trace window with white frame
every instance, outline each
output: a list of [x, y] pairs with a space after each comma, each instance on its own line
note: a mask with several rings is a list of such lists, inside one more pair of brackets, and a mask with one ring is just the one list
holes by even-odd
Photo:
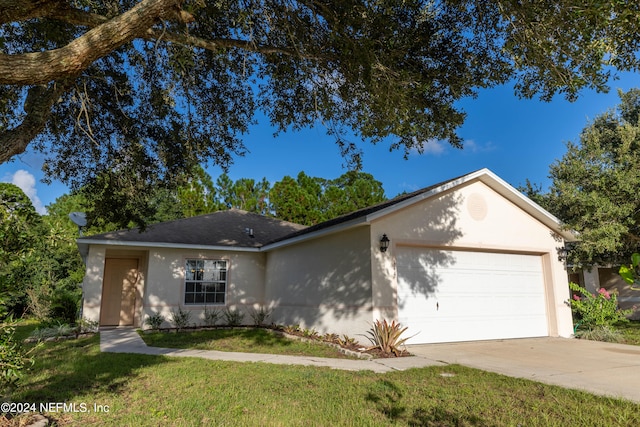
[[225, 304], [227, 273], [227, 261], [219, 260], [187, 259], [185, 269], [185, 287], [184, 304]]

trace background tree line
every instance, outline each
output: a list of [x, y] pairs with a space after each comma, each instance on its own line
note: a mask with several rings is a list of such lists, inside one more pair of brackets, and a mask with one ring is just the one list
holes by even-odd
[[264, 178], [257, 180], [250, 178], [241, 178], [235, 181], [223, 173], [214, 181], [206, 171], [198, 166], [176, 190], [161, 189], [155, 194], [149, 207], [151, 214], [147, 222], [152, 223], [200, 215], [216, 211], [234, 208], [305, 225], [312, 225], [382, 201], [386, 199], [381, 182], [375, 180], [373, 176], [364, 172], [350, 171], [335, 179], [312, 177], [301, 171], [296, 177], [286, 176], [272, 185]]
[[631, 255], [635, 252], [640, 252], [640, 89], [632, 89], [625, 93], [619, 92], [621, 103], [598, 116], [584, 127], [577, 141], [568, 143], [565, 155], [550, 166], [549, 176], [553, 182], [547, 192], [539, 186], [529, 183], [522, 189], [525, 194], [559, 218], [567, 229], [575, 231], [579, 241], [570, 245], [568, 263], [577, 267], [588, 267], [594, 265], [614, 265], [629, 264]]
[[[28, 313], [43, 321], [73, 323], [78, 312], [81, 293], [80, 285], [84, 275], [84, 267], [75, 242], [79, 232], [68, 216], [69, 212], [97, 209], [88, 187], [62, 196], [47, 207], [47, 215], [39, 215], [26, 195], [14, 184], [0, 183], [0, 291], [1, 317], [11, 314], [18, 316]], [[146, 208], [149, 215], [144, 221], [148, 224], [190, 217], [233, 208], [307, 225], [312, 225], [385, 200], [382, 184], [367, 173], [350, 171], [335, 179], [312, 177], [301, 171], [296, 178], [287, 176], [272, 185], [265, 179], [241, 178], [235, 181], [224, 173], [215, 180], [199, 166], [175, 191], [158, 187], [150, 197], [151, 202]], [[117, 230], [120, 225], [97, 216], [83, 232], [88, 235]]]

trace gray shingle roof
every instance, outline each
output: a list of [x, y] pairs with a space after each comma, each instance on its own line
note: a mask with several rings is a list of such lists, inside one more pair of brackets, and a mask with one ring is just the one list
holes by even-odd
[[[79, 238], [78, 243], [85, 241], [107, 241], [150, 243], [179, 244], [205, 246], [220, 246], [258, 248], [268, 243], [305, 228], [305, 226], [275, 219], [237, 209], [225, 210], [204, 215], [150, 225], [147, 229], [142, 232], [138, 229], [124, 230]], [[249, 234], [252, 229], [253, 235]]]

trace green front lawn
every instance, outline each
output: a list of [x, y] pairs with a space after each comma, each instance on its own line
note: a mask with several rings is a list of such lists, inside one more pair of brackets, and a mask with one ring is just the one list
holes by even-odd
[[622, 335], [623, 339], [622, 343], [633, 345], [640, 345], [640, 321], [633, 321], [626, 323], [620, 323], [615, 326], [615, 328]]
[[354, 426], [417, 425], [432, 426], [569, 426], [640, 425], [640, 405], [458, 366], [433, 367], [382, 374], [342, 371], [325, 368], [214, 361], [195, 358], [175, 358], [134, 354], [100, 353], [98, 336], [69, 341], [46, 343], [37, 350], [36, 363], [12, 397], [14, 402], [55, 402], [75, 404], [78, 410], [84, 404], [88, 411], [48, 413], [59, 425], [195, 426], [200, 425], [281, 426], [321, 425]]
[[349, 358], [334, 347], [318, 342], [304, 342], [287, 338], [268, 329], [256, 328], [236, 328], [232, 329], [222, 329], [174, 332], [140, 332], [141, 336], [148, 346], [171, 348], [227, 351], [240, 352], [322, 357], [339, 358]]

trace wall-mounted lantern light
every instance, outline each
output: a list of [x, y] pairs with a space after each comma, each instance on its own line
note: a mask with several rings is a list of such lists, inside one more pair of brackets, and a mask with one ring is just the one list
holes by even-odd
[[558, 256], [558, 260], [561, 262], [566, 262], [566, 261], [568, 257], [569, 249], [565, 246], [557, 248]]
[[389, 246], [390, 240], [385, 233], [383, 235], [380, 241], [380, 251], [384, 253], [385, 252], [386, 252]]

